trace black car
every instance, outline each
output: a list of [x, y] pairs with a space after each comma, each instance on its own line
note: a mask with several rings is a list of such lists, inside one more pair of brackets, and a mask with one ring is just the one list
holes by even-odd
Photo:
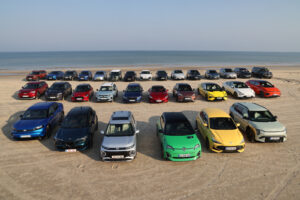
[[66, 82], [56, 82], [52, 84], [50, 88], [49, 87], [45, 93], [45, 96], [46, 100], [62, 100], [67, 98], [68, 96], [72, 94], [72, 87], [70, 83]]
[[137, 76], [135, 72], [133, 71], [127, 71], [124, 76], [123, 80], [126, 81], [135, 81], [136, 80], [136, 76]]
[[81, 71], [78, 77], [79, 82], [80, 81], [83, 81], [92, 80], [92, 75], [91, 71]]
[[265, 78], [272, 78], [273, 75], [272, 72], [271, 72], [265, 67], [254, 67], [253, 66], [252, 71], [251, 73], [252, 77]]
[[166, 71], [162, 70], [158, 71], [156, 73], [156, 79], [159, 80], [168, 80], [168, 75]]
[[234, 71], [237, 75], [238, 78], [251, 78], [251, 74], [248, 69], [244, 68], [235, 68]]
[[78, 73], [77, 72], [73, 70], [72, 71], [68, 70], [70, 71], [66, 71], [64, 75], [64, 80], [77, 80], [78, 78]]
[[215, 70], [207, 70], [205, 73], [205, 78], [210, 79], [219, 79], [220, 78], [220, 74]]
[[66, 117], [64, 119], [61, 125], [54, 138], [56, 148], [59, 150], [71, 151], [72, 152], [77, 150], [81, 151], [92, 147], [93, 141], [93, 134], [97, 131], [98, 127], [98, 118], [95, 111], [90, 107], [76, 107], [70, 110]]
[[198, 70], [188, 70], [186, 77], [188, 80], [200, 80], [201, 79], [201, 75]]

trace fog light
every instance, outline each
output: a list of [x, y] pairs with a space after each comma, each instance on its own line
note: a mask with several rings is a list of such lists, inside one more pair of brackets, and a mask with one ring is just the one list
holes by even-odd
[[135, 155], [136, 151], [135, 150], [131, 150], [133, 151], [130, 151], [130, 155], [133, 155], [131, 156]]
[[101, 157], [105, 157], [106, 155], [107, 154], [103, 151], [100, 152], [101, 156]]

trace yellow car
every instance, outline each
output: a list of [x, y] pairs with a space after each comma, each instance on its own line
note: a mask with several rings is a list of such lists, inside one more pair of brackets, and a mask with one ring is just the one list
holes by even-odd
[[219, 100], [227, 100], [227, 95], [226, 91], [217, 84], [215, 83], [211, 83], [207, 82], [209, 83], [203, 83], [199, 84], [198, 89], [199, 94], [203, 96], [206, 100], [210, 101]]
[[196, 125], [201, 134], [205, 141], [207, 148], [215, 152], [219, 153], [224, 151], [229, 152], [243, 152], [245, 147], [245, 143], [244, 138], [238, 128], [239, 124], [235, 124], [231, 117], [225, 112], [219, 109], [212, 108], [208, 108], [203, 110], [197, 115], [196, 120]]

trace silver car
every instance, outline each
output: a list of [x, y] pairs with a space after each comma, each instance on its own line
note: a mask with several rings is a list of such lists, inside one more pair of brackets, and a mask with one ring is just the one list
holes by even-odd
[[261, 142], [281, 142], [286, 141], [287, 137], [286, 128], [281, 123], [277, 121], [277, 117], [272, 115], [270, 111], [264, 107], [254, 103], [242, 102], [238, 103], [235, 103], [231, 106], [230, 111], [230, 115], [235, 122], [240, 123], [240, 129], [245, 132], [250, 142], [258, 141]]
[[104, 135], [100, 149], [100, 160], [106, 161], [111, 160], [133, 160], [137, 154], [136, 150], [137, 142], [136, 135], [140, 132], [137, 129], [137, 125], [132, 113], [129, 111], [115, 111], [112, 115], [105, 131], [99, 132]]
[[93, 79], [95, 81], [102, 81], [107, 80], [107, 73], [104, 71], [97, 71], [94, 76]]
[[112, 83], [105, 83], [101, 85], [100, 89], [97, 89], [96, 95], [96, 100], [100, 102], [101, 101], [108, 101], [113, 102], [113, 101], [118, 95], [118, 90], [116, 84]]
[[237, 78], [237, 74], [230, 68], [221, 68], [220, 71], [220, 77], [225, 78], [231, 79], [235, 79]]
[[185, 78], [185, 76], [182, 70], [174, 70], [171, 74], [171, 79], [176, 80], [184, 80]]

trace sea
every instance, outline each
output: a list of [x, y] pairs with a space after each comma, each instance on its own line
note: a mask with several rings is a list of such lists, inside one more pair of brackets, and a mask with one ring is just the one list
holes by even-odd
[[257, 65], [300, 65], [300, 52], [251, 52], [229, 51], [60, 51], [58, 52], [0, 52], [0, 70], [20, 70], [43, 69], [54, 69], [58, 68], [62, 69], [66, 68], [89, 68], [102, 67], [121, 66], [132, 67], [155, 66], [181, 67], [190, 66], [226, 66]]

